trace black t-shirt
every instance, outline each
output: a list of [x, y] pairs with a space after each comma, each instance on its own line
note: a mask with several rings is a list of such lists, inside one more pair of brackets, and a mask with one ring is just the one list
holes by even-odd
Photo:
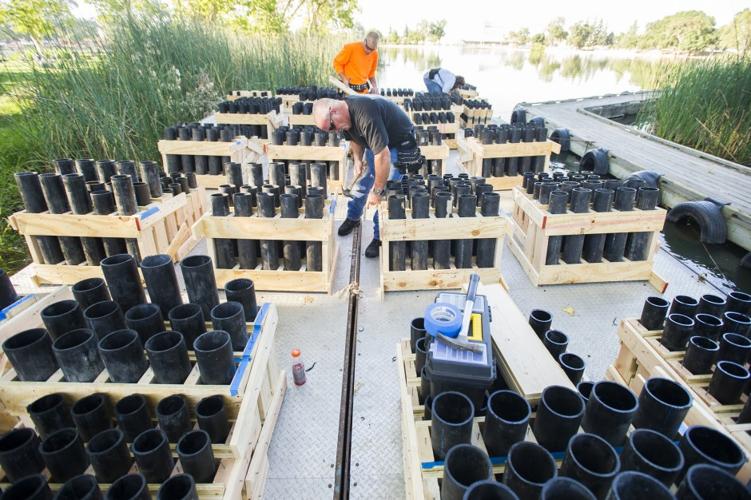
[[347, 140], [353, 140], [363, 147], [371, 149], [374, 154], [379, 154], [387, 145], [390, 149], [410, 146], [414, 147], [415, 141], [413, 124], [405, 112], [390, 100], [377, 96], [349, 96], [344, 99], [348, 105], [351, 121], [351, 129], [342, 133]]

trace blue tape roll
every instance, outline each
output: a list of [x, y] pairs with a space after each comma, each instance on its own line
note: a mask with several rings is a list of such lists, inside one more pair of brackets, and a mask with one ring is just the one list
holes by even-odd
[[439, 302], [431, 304], [426, 310], [424, 321], [426, 332], [434, 337], [439, 333], [447, 337], [454, 338], [458, 336], [460, 332], [462, 324], [462, 315], [460, 310], [452, 304]]

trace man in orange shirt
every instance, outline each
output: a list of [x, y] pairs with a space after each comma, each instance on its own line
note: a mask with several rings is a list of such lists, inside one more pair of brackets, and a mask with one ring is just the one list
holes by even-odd
[[377, 48], [380, 36], [377, 32], [371, 31], [366, 35], [365, 40], [346, 44], [334, 59], [333, 66], [341, 81], [357, 92], [377, 94], [378, 92], [376, 79], [375, 75], [378, 61], [378, 53]]

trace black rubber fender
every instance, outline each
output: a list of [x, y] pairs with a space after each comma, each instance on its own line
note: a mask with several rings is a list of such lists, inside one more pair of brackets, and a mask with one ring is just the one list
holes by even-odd
[[551, 140], [557, 143], [561, 146], [560, 150], [560, 154], [570, 152], [571, 138], [570, 131], [566, 128], [556, 128], [550, 136]]
[[592, 171], [596, 174], [601, 175], [605, 175], [609, 173], [609, 159], [608, 150], [601, 148], [597, 148], [586, 152], [580, 161], [580, 171]]
[[528, 123], [534, 124], [536, 127], [541, 128], [545, 127], [545, 121], [543, 117], [539, 116], [533, 118], [528, 121]]
[[690, 201], [677, 204], [668, 212], [667, 220], [675, 223], [687, 217], [693, 220], [699, 225], [700, 233], [700, 241], [704, 243], [715, 244], [722, 244], [726, 242], [727, 238], [727, 228], [725, 219], [722, 213], [722, 208], [724, 204], [707, 197], [705, 200]]
[[[646, 170], [642, 170], [633, 173], [627, 177], [624, 181], [624, 185], [628, 187], [635, 187], [630, 184], [630, 181], [637, 180], [643, 181], [644, 185], [651, 188], [659, 188], [660, 186], [659, 182], [662, 175], [654, 171]], [[640, 184], [638, 181], [636, 184]]]
[[510, 123], [513, 124], [526, 124], [526, 110], [522, 108], [515, 108], [512, 112]]

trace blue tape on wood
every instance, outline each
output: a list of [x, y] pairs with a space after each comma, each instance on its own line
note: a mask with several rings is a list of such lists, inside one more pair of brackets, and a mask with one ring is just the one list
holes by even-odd
[[254, 321], [253, 330], [247, 343], [243, 351], [242, 358], [247, 360], [251, 360], [251, 354], [254, 346], [259, 336], [270, 307], [270, 304], [264, 303], [258, 311]]
[[150, 208], [139, 213], [139, 217], [142, 221], [143, 220], [161, 211], [159, 207], [152, 207]]
[[236, 398], [239, 394], [240, 385], [243, 378], [244, 371], [246, 370], [249, 363], [249, 359], [240, 359], [240, 362], [233, 377], [233, 379], [230, 385], [230, 395]]
[[335, 198], [331, 203], [329, 207], [329, 214], [334, 214], [335, 212], [336, 205], [337, 201]]
[[15, 308], [34, 297], [34, 295], [30, 294], [22, 297], [18, 299], [13, 303], [0, 310], [0, 320], [3, 320], [7, 318], [9, 313]]

